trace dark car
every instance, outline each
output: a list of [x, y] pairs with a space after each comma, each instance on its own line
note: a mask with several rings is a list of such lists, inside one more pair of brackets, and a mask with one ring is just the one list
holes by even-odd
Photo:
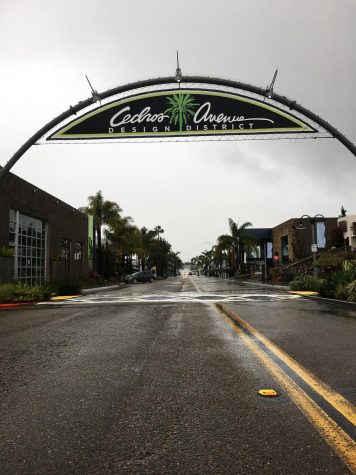
[[149, 282], [153, 282], [154, 278], [154, 274], [150, 271], [139, 271], [125, 277], [124, 280], [125, 284], [131, 283], [143, 282], [141, 283]]

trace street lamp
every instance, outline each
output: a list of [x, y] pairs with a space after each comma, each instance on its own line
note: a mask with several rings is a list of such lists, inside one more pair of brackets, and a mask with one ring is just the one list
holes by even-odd
[[306, 229], [304, 225], [303, 224], [303, 220], [304, 218], [308, 219], [310, 224], [311, 224], [312, 234], [312, 244], [311, 248], [313, 259], [313, 275], [316, 279], [318, 276], [318, 270], [316, 262], [317, 244], [315, 241], [315, 223], [320, 222], [325, 222], [325, 218], [322, 214], [318, 214], [313, 217], [311, 217], [308, 215], [302, 215], [299, 221], [299, 226], [298, 224], [297, 229], [301, 230], [305, 230]]

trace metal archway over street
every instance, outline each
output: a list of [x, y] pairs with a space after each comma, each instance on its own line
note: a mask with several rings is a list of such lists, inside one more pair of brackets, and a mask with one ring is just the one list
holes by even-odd
[[0, 171], [0, 182], [12, 167], [33, 144], [64, 143], [142, 141], [182, 141], [305, 138], [336, 138], [356, 156], [356, 146], [332, 126], [315, 114], [285, 97], [272, 93], [268, 95], [265, 89], [238, 82], [206, 77], [196, 77], [186, 76], [177, 81], [171, 77], [148, 80], [117, 87], [101, 93], [93, 92], [93, 97], [80, 102], [55, 118], [36, 133], [19, 149]]

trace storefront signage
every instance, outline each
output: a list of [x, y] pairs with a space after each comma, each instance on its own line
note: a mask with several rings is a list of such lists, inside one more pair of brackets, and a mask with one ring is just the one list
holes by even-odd
[[191, 88], [178, 89], [169, 89], [137, 93], [102, 105], [73, 120], [52, 133], [46, 139], [47, 141], [80, 140], [130, 139], [155, 138], [172, 140], [177, 137], [183, 137], [188, 139], [198, 136], [207, 136], [214, 137], [262, 134], [314, 133], [315, 129], [297, 117], [288, 112], [257, 98], [253, 98], [238, 94], [200, 88]]

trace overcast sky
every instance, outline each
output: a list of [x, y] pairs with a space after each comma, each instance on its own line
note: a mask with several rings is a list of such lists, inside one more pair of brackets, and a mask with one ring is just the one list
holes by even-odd
[[[234, 80], [265, 88], [279, 67], [274, 91], [295, 101], [324, 118], [356, 144], [356, 2], [352, 0], [300, 0], [296, 2], [281, 0], [188, 0], [151, 0], [131, 2], [119, 0], [64, 0], [57, 2], [46, 0], [0, 0], [0, 131], [0, 164], [4, 165], [21, 145], [42, 126], [72, 105], [90, 96], [90, 90], [85, 78], [86, 73], [98, 92], [143, 79], [174, 75], [177, 48], [183, 75], [202, 75]], [[217, 236], [228, 232], [228, 218], [252, 222], [254, 227], [272, 227], [292, 217], [320, 213], [326, 216], [338, 216], [342, 204], [350, 214], [356, 214], [356, 158], [335, 139], [308, 140], [239, 141], [231, 142], [96, 144], [45, 145], [32, 147], [11, 171], [75, 207], [87, 204], [87, 196], [101, 189], [106, 199], [118, 202], [126, 215], [132, 216], [139, 227], [161, 225], [165, 230], [165, 236], [186, 261], [215, 243]]]

